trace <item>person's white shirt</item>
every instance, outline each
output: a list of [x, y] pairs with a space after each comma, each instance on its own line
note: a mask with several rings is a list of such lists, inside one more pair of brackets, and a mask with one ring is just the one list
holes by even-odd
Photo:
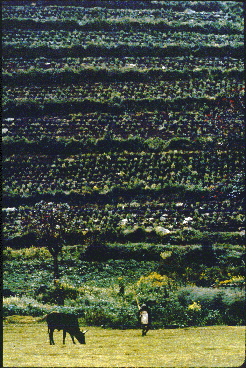
[[141, 316], [141, 323], [144, 324], [148, 324], [148, 312], [144, 310], [145, 311], [142, 311], [140, 312]]

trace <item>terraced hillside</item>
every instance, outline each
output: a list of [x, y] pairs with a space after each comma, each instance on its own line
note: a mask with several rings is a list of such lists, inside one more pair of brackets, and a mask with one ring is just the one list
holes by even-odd
[[[71, 1], [69, 6], [53, 1], [8, 1], [3, 4], [3, 211], [4, 245], [36, 244], [32, 236], [32, 244], [25, 241], [34, 230], [33, 223], [38, 224], [43, 213], [55, 208], [67, 220], [66, 236], [70, 243], [83, 243], [87, 233], [100, 232], [117, 241], [136, 240], [172, 242], [190, 243], [190, 235], [199, 232], [196, 242], [210, 231], [217, 240], [230, 231], [240, 244], [244, 235], [243, 189], [244, 144], [243, 101], [244, 92], [243, 61], [243, 28], [242, 5], [238, 2], [191, 2], [184, 1], [158, 2], [153, 1], [121, 2], [104, 1], [104, 8], [96, 1]], [[128, 234], [141, 234], [134, 237]]]

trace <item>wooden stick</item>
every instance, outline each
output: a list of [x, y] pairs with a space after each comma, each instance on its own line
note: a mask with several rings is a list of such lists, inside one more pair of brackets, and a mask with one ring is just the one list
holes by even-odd
[[135, 290], [134, 291], [135, 297], [139, 311], [141, 309], [139, 304]]

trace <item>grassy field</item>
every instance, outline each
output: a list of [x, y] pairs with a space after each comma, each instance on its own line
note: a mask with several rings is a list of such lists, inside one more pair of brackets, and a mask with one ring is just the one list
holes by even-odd
[[66, 339], [66, 346], [62, 345], [62, 332], [56, 331], [54, 335], [55, 346], [49, 345], [46, 323], [36, 323], [33, 317], [10, 317], [4, 322], [3, 333], [3, 367], [60, 367], [76, 367], [80, 366], [87, 367], [116, 367], [120, 366], [165, 367], [175, 366], [188, 367], [238, 367], [243, 364], [245, 357], [245, 327], [216, 326], [196, 328], [150, 330], [146, 337], [141, 337], [141, 330], [115, 330], [90, 327], [86, 335], [86, 345], [73, 344], [69, 335]]

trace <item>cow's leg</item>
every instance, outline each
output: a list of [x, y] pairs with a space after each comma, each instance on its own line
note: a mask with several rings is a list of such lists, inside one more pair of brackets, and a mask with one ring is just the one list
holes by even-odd
[[66, 332], [66, 330], [63, 330], [63, 344], [65, 344]]
[[54, 329], [49, 328], [48, 331], [49, 333], [50, 345], [54, 345], [55, 343], [54, 342], [53, 335]]
[[74, 336], [70, 333], [71, 338], [74, 344], [76, 344], [74, 338]]
[[52, 345], [51, 339], [51, 335], [50, 328], [48, 326], [48, 331], [49, 337], [50, 345]]

